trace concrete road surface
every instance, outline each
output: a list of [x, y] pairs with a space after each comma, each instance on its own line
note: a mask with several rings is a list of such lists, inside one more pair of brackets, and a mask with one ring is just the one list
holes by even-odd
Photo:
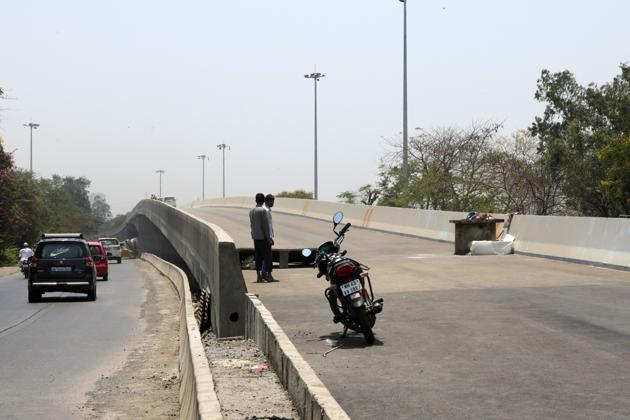
[[[279, 283], [256, 284], [252, 271], [244, 271], [249, 292], [257, 293], [334, 396], [354, 419], [630, 419], [630, 273], [525, 256], [454, 256], [452, 244], [443, 243], [360, 229], [351, 229], [343, 246], [351, 256], [372, 267], [373, 284], [377, 296], [385, 298], [385, 306], [375, 325], [376, 345], [368, 347], [360, 335], [351, 335], [339, 343], [341, 328], [333, 323], [323, 295], [326, 280], [316, 278], [313, 269], [275, 270]], [[278, 247], [311, 247], [331, 238], [330, 223], [275, 212], [274, 217]], [[247, 211], [242, 209], [207, 208], [188, 211], [224, 228], [239, 245], [250, 247]], [[344, 346], [323, 357], [326, 351], [339, 344]]]
[[0, 278], [0, 419], [59, 419], [86, 418], [86, 413], [79, 410], [87, 398], [86, 394], [102, 375], [107, 375], [119, 368], [133, 349], [138, 337], [144, 330], [144, 324], [140, 312], [145, 294], [139, 264], [135, 261], [125, 261], [121, 264], [110, 264], [109, 282], [99, 281], [97, 285], [98, 299], [94, 302], [85, 301], [85, 295], [68, 293], [45, 293], [43, 303], [27, 303], [27, 281], [19, 274]]

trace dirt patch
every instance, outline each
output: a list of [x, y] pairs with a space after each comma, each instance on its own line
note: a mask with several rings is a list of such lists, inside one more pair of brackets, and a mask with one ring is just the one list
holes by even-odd
[[122, 369], [110, 376], [103, 376], [97, 383], [94, 390], [88, 394], [88, 401], [82, 409], [87, 419], [135, 419], [142, 418], [149, 419], [175, 417], [179, 417], [179, 388], [178, 365], [179, 335], [179, 317], [177, 293], [169, 280], [144, 262], [141, 266], [143, 271], [142, 275], [147, 294], [141, 313], [146, 325], [141, 344], [133, 352]]
[[17, 267], [18, 266], [2, 266], [4, 267], [0, 267], [0, 278], [3, 277], [16, 273], [19, 271]]
[[279, 381], [277, 376], [262, 352], [258, 349], [253, 341], [244, 339], [222, 340], [217, 339], [211, 332], [202, 338], [215, 384], [215, 389], [221, 406], [222, 414], [226, 420], [259, 419], [298, 419], [299, 416], [292, 403], [288, 394]]

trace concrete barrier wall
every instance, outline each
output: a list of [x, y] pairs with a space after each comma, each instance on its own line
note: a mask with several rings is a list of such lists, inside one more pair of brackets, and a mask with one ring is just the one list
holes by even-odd
[[604, 265], [622, 268], [630, 268], [630, 219], [612, 218], [544, 216], [520, 215], [514, 217], [510, 233], [516, 237], [515, 248], [517, 252]]
[[[630, 219], [581, 217], [517, 215], [513, 219], [510, 233], [516, 237], [515, 248], [516, 252], [593, 264], [611, 266], [617, 268], [630, 268]], [[345, 220], [362, 227], [450, 242], [454, 242], [454, 226], [448, 221], [465, 218], [466, 213], [373, 206], [367, 206], [309, 200], [278, 198], [273, 209], [278, 212], [294, 214], [326, 220], [330, 220], [335, 211], [342, 210], [346, 216]], [[235, 198], [206, 200], [192, 203], [191, 207], [216, 206], [242, 207], [248, 208], [253, 206], [253, 198], [235, 197]], [[496, 218], [506, 219], [508, 215], [494, 214]]]
[[237, 250], [232, 239], [219, 227], [156, 200], [143, 200], [134, 209], [127, 218], [126, 224], [135, 224], [141, 239], [143, 234], [143, 217], [155, 226], [178, 253], [198, 283], [198, 288], [209, 288], [211, 295], [211, 321], [214, 333], [219, 337], [244, 335], [246, 288], [242, 274]]
[[151, 254], [144, 253], [141, 258], [152, 265], [172, 282], [178, 292], [180, 303], [179, 363], [180, 383], [179, 399], [180, 403], [180, 419], [194, 419], [213, 420], [222, 419], [220, 405], [214, 389], [214, 383], [201, 339], [192, 304], [192, 299], [187, 276], [181, 269]]
[[[461, 219], [466, 216], [466, 212], [448, 212], [402, 208], [359, 205], [321, 201], [285, 198], [277, 198], [274, 207], [274, 211], [284, 213], [299, 215], [329, 221], [336, 211], [342, 211], [344, 215], [344, 222], [351, 222], [353, 225], [372, 229], [405, 234], [443, 241], [454, 241], [454, 229], [449, 220]], [[197, 201], [191, 204], [191, 207], [220, 206], [250, 208], [254, 206], [253, 198], [236, 197], [232, 198]]]
[[259, 348], [264, 352], [277, 373], [279, 379], [292, 398], [302, 420], [321, 420], [325, 419], [346, 420], [351, 419], [333, 397], [308, 364], [302, 357], [288, 337], [277, 323], [270, 312], [265, 308], [256, 295], [248, 294], [246, 330], [246, 337], [254, 340]]

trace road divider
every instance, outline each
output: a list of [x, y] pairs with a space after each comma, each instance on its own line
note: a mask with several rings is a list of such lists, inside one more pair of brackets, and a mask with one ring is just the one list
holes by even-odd
[[215, 392], [214, 383], [208, 362], [201, 339], [192, 304], [192, 298], [187, 276], [182, 270], [152, 254], [143, 253], [141, 258], [153, 266], [173, 283], [179, 296], [180, 335], [179, 340], [179, 364], [180, 386], [179, 398], [180, 404], [180, 419], [192, 419], [215, 420], [222, 419], [220, 404]]
[[246, 337], [254, 340], [258, 347], [263, 351], [274, 368], [280, 381], [287, 390], [295, 404], [302, 420], [349, 420], [350, 418], [324, 385], [310, 366], [302, 357], [295, 346], [256, 295], [247, 293], [247, 316], [245, 329]]

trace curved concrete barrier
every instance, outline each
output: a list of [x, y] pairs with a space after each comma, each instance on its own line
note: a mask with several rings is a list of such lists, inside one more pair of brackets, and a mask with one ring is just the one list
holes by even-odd
[[180, 419], [192, 419], [215, 420], [222, 419], [220, 405], [214, 390], [214, 383], [202, 342], [194, 313], [188, 279], [185, 273], [177, 267], [151, 254], [144, 253], [141, 258], [152, 265], [173, 283], [178, 293], [180, 301], [180, 314], [179, 361], [180, 383], [179, 399], [180, 403]]
[[[210, 309], [213, 332], [219, 337], [244, 335], [244, 322], [246, 306], [246, 295], [247, 290], [242, 274], [237, 250], [232, 238], [219, 227], [200, 219], [185, 212], [156, 200], [142, 200], [130, 213], [124, 225], [133, 225], [142, 242], [150, 245], [149, 251], [159, 255], [176, 253], [190, 271], [196, 282], [195, 286], [197, 290], [208, 288], [211, 294]], [[125, 235], [119, 233], [118, 238]]]
[[[537, 256], [624, 269], [630, 268], [630, 219], [583, 217], [518, 215], [513, 218], [510, 233], [517, 238], [514, 244], [515, 252]], [[275, 211], [326, 220], [330, 220], [334, 211], [341, 210], [346, 216], [346, 220], [365, 228], [450, 242], [454, 242], [454, 226], [448, 221], [465, 218], [466, 213], [374, 206], [354, 205], [339, 203], [298, 199], [276, 198]], [[253, 198], [234, 197], [193, 202], [191, 207], [215, 206], [248, 208], [253, 206]], [[497, 218], [508, 219], [506, 214], [493, 214]]]
[[[449, 220], [465, 218], [466, 213], [390, 207], [359, 205], [314, 200], [283, 198], [276, 198], [274, 207], [274, 211], [330, 221], [334, 213], [341, 210], [344, 214], [344, 222], [350, 222], [354, 225], [360, 227], [450, 242], [454, 241], [454, 229]], [[253, 198], [235, 197], [234, 198], [216, 199], [192, 202], [191, 207], [215, 206], [249, 208], [253, 207]], [[495, 215], [499, 218], [503, 215]]]
[[297, 349], [256, 295], [248, 294], [248, 303], [246, 329], [246, 337], [254, 340], [259, 348], [264, 352], [277, 373], [279, 379], [289, 393], [295, 404], [301, 419], [308, 420], [347, 420], [351, 419], [330, 393], [307, 362], [302, 358]]

